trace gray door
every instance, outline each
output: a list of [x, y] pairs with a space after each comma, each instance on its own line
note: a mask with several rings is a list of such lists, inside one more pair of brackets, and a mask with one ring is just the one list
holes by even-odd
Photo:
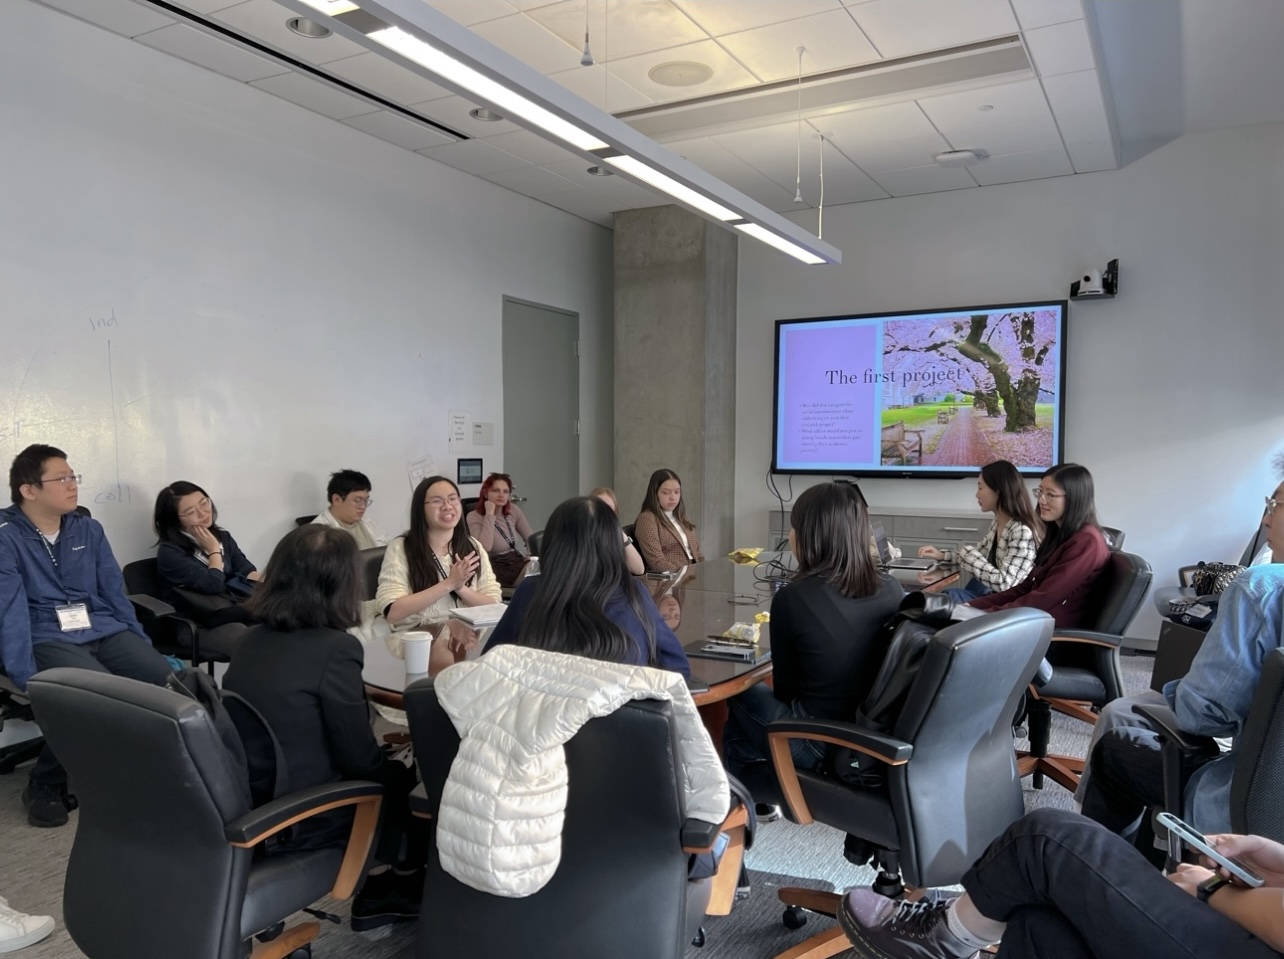
[[534, 530], [542, 529], [555, 505], [579, 493], [579, 436], [578, 315], [505, 297], [502, 317], [504, 466], [515, 482], [515, 493]]

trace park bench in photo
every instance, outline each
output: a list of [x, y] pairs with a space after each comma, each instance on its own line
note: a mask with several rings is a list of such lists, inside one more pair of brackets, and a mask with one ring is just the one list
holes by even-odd
[[916, 457], [916, 463], [922, 464], [922, 442], [923, 430], [907, 430], [903, 421], [897, 423], [883, 426], [881, 432], [881, 452], [883, 460], [893, 456], [897, 457], [902, 465], [907, 465], [910, 455]]

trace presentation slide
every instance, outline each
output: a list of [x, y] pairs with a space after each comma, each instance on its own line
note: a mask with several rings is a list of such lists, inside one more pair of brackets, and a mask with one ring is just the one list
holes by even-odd
[[936, 312], [778, 321], [773, 470], [780, 472], [822, 472], [951, 475], [972, 472], [997, 459], [1009, 459], [1027, 474], [1040, 472], [1061, 458], [1064, 302], [961, 309]]

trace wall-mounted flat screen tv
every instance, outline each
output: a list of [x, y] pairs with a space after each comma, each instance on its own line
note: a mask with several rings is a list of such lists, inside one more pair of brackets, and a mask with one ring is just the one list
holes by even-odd
[[1066, 300], [925, 311], [782, 320], [776, 323], [773, 452], [773, 472], [942, 477], [973, 475], [988, 462], [1006, 458], [1027, 475], [1037, 475], [1063, 458]]

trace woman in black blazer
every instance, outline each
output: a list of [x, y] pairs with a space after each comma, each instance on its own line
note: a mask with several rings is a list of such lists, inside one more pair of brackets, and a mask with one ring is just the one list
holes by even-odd
[[[427, 850], [422, 829], [414, 828], [406, 800], [416, 781], [412, 769], [385, 756], [372, 731], [362, 678], [364, 651], [359, 641], [345, 630], [360, 621], [356, 541], [344, 531], [310, 523], [289, 532], [274, 550], [264, 580], [246, 606], [261, 624], [247, 631], [224, 677], [224, 687], [242, 696], [263, 715], [279, 741], [287, 766], [290, 791], [351, 779], [374, 780], [385, 786], [376, 859], [380, 864], [370, 874], [352, 906], [352, 927], [358, 931], [417, 917]], [[288, 843], [296, 849], [345, 845], [352, 821], [350, 809], [322, 816], [316, 825], [300, 825]], [[404, 868], [399, 868], [402, 839], [409, 839]]]

